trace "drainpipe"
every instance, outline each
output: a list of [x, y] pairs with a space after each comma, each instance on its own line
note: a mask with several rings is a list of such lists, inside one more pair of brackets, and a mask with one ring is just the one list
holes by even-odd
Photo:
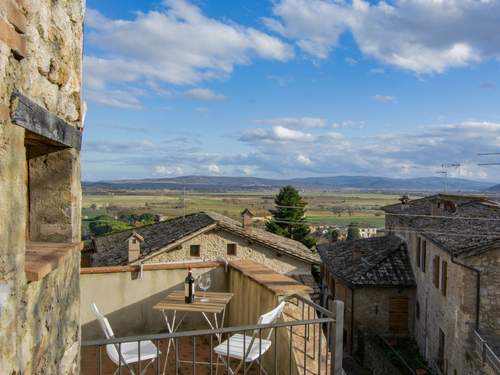
[[455, 259], [452, 255], [451, 259], [452, 263], [462, 266], [467, 269], [475, 273], [476, 273], [476, 309], [475, 328], [477, 332], [479, 332], [480, 312], [480, 297], [481, 277], [480, 270], [477, 269], [473, 267], [457, 261]]
[[351, 330], [350, 337], [351, 337], [350, 350], [351, 355], [354, 355], [353, 351], [354, 335], [353, 337], [354, 331], [354, 288], [352, 288], [351, 291], [351, 323], [350, 332]]

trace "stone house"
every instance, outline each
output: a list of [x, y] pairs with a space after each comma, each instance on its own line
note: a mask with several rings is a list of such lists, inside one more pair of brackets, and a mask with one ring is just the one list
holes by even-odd
[[344, 347], [347, 352], [354, 353], [358, 348], [359, 341], [363, 337], [362, 333], [367, 330], [380, 334], [407, 335], [413, 331], [413, 311], [415, 291], [415, 282], [405, 242], [397, 236], [384, 236], [348, 241], [341, 241], [330, 244], [320, 245], [318, 249], [322, 262], [322, 276], [323, 292], [328, 305], [335, 299], [343, 301], [345, 306], [344, 321]]
[[[179, 217], [125, 231], [93, 238], [91, 249], [91, 267], [175, 262], [186, 261], [195, 262], [199, 261], [248, 259], [264, 264], [278, 272], [290, 275], [311, 275], [311, 265], [319, 264], [319, 256], [301, 243], [252, 226], [252, 218], [248, 211], [244, 211], [241, 223], [219, 214], [211, 212], [202, 212]], [[139, 245], [140, 251], [136, 250]]]
[[493, 343], [498, 341], [500, 334], [500, 206], [493, 201], [481, 197], [440, 194], [384, 207], [386, 215], [386, 231], [398, 236], [406, 241], [417, 288], [415, 300], [414, 333], [421, 352], [432, 366], [442, 373], [456, 375], [494, 373], [480, 352], [485, 348], [478, 348], [477, 336], [491, 343], [490, 349], [498, 355], [500, 351]]
[[0, 374], [79, 374], [80, 310], [79, 302], [80, 238], [81, 219], [80, 157], [81, 131], [83, 114], [80, 95], [81, 89], [84, 4], [83, 0], [49, 1], [1, 0], [0, 5], [0, 322]]

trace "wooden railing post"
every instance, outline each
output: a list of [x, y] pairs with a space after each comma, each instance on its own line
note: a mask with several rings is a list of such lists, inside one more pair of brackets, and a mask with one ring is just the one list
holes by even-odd
[[343, 373], [342, 367], [343, 353], [343, 339], [344, 317], [344, 303], [339, 300], [334, 300], [335, 322], [335, 327], [331, 331], [333, 338], [332, 342], [333, 344], [333, 348], [331, 354], [331, 375], [342, 375]]

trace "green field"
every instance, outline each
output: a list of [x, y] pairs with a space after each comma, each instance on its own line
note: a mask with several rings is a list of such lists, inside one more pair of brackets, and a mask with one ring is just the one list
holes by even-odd
[[[244, 208], [249, 208], [256, 216], [263, 217], [269, 216], [269, 210], [273, 208], [275, 192], [251, 193], [227, 193], [185, 194], [174, 192], [163, 193], [153, 192], [145, 192], [138, 195], [125, 193], [121, 194], [108, 194], [90, 195], [84, 194], [83, 201], [83, 217], [91, 218], [97, 215], [107, 214], [113, 216], [125, 213], [151, 213], [174, 217], [179, 215], [202, 211], [214, 211], [236, 219]], [[308, 203], [306, 214], [309, 222], [320, 224], [345, 225], [353, 221], [368, 224], [379, 227], [384, 225], [384, 215], [380, 210], [381, 206], [398, 202], [399, 196], [395, 195], [359, 193], [333, 192], [331, 193], [303, 193], [304, 198]]]

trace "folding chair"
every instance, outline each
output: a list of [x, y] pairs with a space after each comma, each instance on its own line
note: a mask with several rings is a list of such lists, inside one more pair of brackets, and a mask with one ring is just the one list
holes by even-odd
[[[150, 360], [141, 372], [141, 375], [145, 374], [147, 367], [153, 363], [157, 359], [158, 355], [157, 347], [149, 340], [144, 341], [141, 341], [139, 345], [137, 342], [127, 342], [120, 345], [116, 344], [110, 344], [106, 345], [106, 350], [109, 357], [118, 367], [113, 374], [114, 375], [119, 371], [121, 366], [125, 366], [132, 375], [136, 373], [131, 369], [129, 365], [144, 360]], [[95, 303], [92, 303], [92, 309], [96, 316], [103, 332], [106, 338], [110, 339], [114, 338], [114, 334], [107, 318], [100, 313]], [[139, 356], [139, 346], [140, 345], [140, 359]]]
[[[250, 365], [247, 370], [256, 362], [261, 363], [261, 356], [269, 350], [272, 344], [270, 340], [273, 329], [271, 328], [266, 338], [262, 339], [258, 337], [258, 330], [256, 329], [251, 336], [239, 334], [232, 335], [228, 340], [226, 340], [214, 348], [214, 351], [228, 369], [230, 374], [237, 373], [243, 364], [250, 362]], [[260, 316], [258, 320], [257, 325], [271, 324], [281, 315], [286, 302], [284, 300], [274, 309]], [[241, 360], [238, 366], [234, 372], [230, 366], [230, 358]], [[264, 368], [262, 368], [263, 372], [267, 374]], [[218, 369], [217, 365], [216, 374]]]

